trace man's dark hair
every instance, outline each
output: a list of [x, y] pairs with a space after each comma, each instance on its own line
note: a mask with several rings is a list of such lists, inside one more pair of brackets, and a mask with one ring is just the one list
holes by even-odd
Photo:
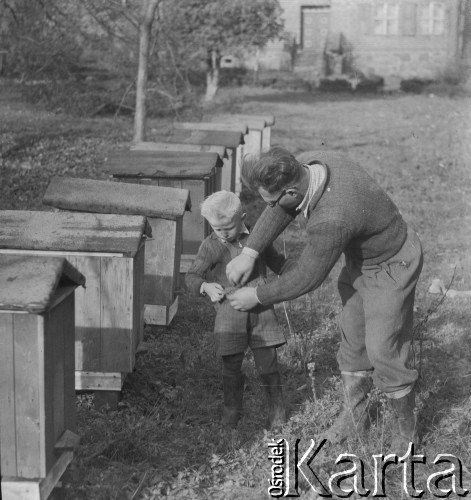
[[301, 173], [300, 164], [288, 150], [278, 146], [274, 146], [266, 152], [262, 153], [259, 157], [255, 157], [247, 155], [242, 159], [241, 172], [242, 182], [255, 192], [261, 187], [270, 193], [275, 193], [294, 184], [300, 179]]

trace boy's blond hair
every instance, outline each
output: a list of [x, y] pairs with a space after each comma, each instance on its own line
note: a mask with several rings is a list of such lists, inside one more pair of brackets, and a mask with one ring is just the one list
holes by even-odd
[[206, 219], [211, 218], [215, 219], [230, 218], [232, 219], [236, 214], [242, 215], [243, 211], [242, 205], [238, 196], [234, 193], [222, 190], [214, 193], [206, 198], [201, 204], [201, 215]]

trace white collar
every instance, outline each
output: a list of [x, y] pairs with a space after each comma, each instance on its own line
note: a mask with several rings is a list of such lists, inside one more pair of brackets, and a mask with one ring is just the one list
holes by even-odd
[[308, 215], [310, 204], [317, 190], [321, 185], [325, 178], [326, 174], [325, 170], [321, 164], [316, 163], [314, 164], [308, 164], [303, 166], [308, 169], [309, 175], [309, 185], [305, 196], [300, 204], [296, 208], [297, 211], [303, 212], [304, 217], [307, 217]]

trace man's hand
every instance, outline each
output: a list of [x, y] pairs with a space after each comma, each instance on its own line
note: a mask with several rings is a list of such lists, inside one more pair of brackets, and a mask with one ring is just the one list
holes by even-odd
[[248, 255], [242, 253], [229, 262], [226, 267], [226, 275], [231, 284], [236, 285], [241, 285], [245, 284], [248, 280], [253, 270], [255, 263], [256, 259]]
[[218, 302], [222, 300], [224, 298], [225, 294], [224, 289], [220, 284], [216, 283], [204, 283], [202, 287], [202, 291], [207, 294], [210, 298], [212, 302]]
[[252, 287], [244, 287], [236, 290], [226, 297], [232, 307], [237, 310], [244, 311], [250, 310], [259, 304], [256, 293], [256, 289]]

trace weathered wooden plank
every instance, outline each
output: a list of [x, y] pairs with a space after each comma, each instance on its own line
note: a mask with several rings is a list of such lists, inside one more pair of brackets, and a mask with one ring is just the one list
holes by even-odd
[[126, 183], [119, 183], [99, 180], [62, 177], [52, 177], [42, 201], [46, 205], [67, 210], [72, 210], [84, 212], [148, 216], [159, 217], [173, 220], [184, 215], [185, 210], [189, 208], [189, 194], [187, 190], [170, 189], [163, 187], [141, 185], [137, 186]]
[[183, 253], [190, 254], [196, 254], [200, 245], [203, 240], [209, 233], [207, 224], [201, 215], [200, 205], [206, 197], [212, 192], [209, 188], [209, 182], [203, 183], [196, 180], [187, 180], [185, 184], [190, 191], [195, 209], [183, 219], [183, 233], [184, 237], [183, 242]]
[[57, 307], [44, 315], [44, 324], [45, 332], [43, 349], [45, 362], [44, 371], [44, 378], [45, 420], [44, 424], [45, 440], [45, 450], [46, 472], [52, 467], [56, 459], [54, 449], [54, 445], [64, 430], [65, 407], [64, 394], [64, 379], [65, 375], [63, 354], [64, 356], [64, 333], [62, 329], [63, 311], [63, 307]]
[[262, 152], [265, 152], [269, 150], [271, 146], [271, 127], [267, 127], [263, 130], [262, 137]]
[[62, 329], [64, 337], [64, 350], [63, 354], [64, 370], [64, 429], [67, 430], [75, 431], [76, 427], [76, 408], [75, 379], [75, 300], [74, 295], [71, 295], [64, 300], [62, 316]]
[[146, 257], [145, 264], [144, 303], [149, 304], [169, 305], [173, 302], [175, 291], [175, 278], [173, 273], [175, 264], [175, 256], [178, 251], [176, 247], [176, 226], [175, 222], [162, 219], [150, 218], [148, 220], [153, 232], [153, 238], [146, 241], [145, 246]]
[[2, 496], [6, 500], [44, 500], [44, 496], [42, 498], [39, 485], [39, 481], [10, 480], [3, 478], [1, 482]]
[[132, 335], [138, 335], [140, 332], [133, 332], [133, 297], [132, 293], [133, 269], [133, 263], [131, 259], [121, 258], [123, 259], [101, 258], [101, 351], [104, 355], [102, 356], [99, 371], [108, 372], [131, 372], [134, 365], [134, 358], [132, 354]]
[[100, 369], [102, 357], [103, 357], [101, 335], [102, 316], [101, 293], [102, 282], [101, 279], [101, 258], [92, 256], [74, 257], [68, 257], [70, 261], [86, 278], [86, 288], [78, 288], [75, 292], [75, 370], [96, 371]]
[[179, 300], [177, 295], [172, 304], [166, 306], [160, 305], [145, 305], [145, 322], [148, 324], [164, 326], [168, 326], [171, 322], [175, 316], [178, 309]]
[[240, 121], [227, 121], [216, 123], [209, 121], [205, 121], [201, 122], [174, 122], [173, 125], [174, 129], [191, 130], [218, 131], [235, 131], [240, 133], [244, 135], [247, 134], [248, 129], [248, 125]]
[[221, 160], [226, 157], [226, 147], [224, 146], [207, 145], [189, 144], [170, 142], [140, 142], [131, 146], [131, 150], [150, 151], [157, 151], [196, 152], [201, 152], [208, 151], [216, 153], [220, 156]]
[[122, 178], [126, 177], [137, 178], [141, 177], [154, 178], [172, 177], [187, 178], [202, 178], [213, 174], [213, 169], [218, 168], [222, 165], [222, 161], [217, 153], [207, 152], [152, 151], [133, 150], [131, 151], [122, 151], [110, 153], [105, 164], [104, 168], [108, 171], [115, 177]]
[[17, 476], [25, 478], [38, 478], [46, 476], [45, 444], [45, 406], [44, 395], [45, 391], [44, 354], [44, 321], [42, 316], [32, 315], [15, 315], [14, 320], [15, 392], [16, 422], [17, 434], [16, 438], [17, 454]]
[[[51, 295], [58, 288], [60, 280], [68, 280], [72, 286], [84, 283], [84, 277], [63, 258], [48, 259], [15, 254], [3, 255], [4, 250], [0, 250], [0, 310], [13, 310], [40, 313], [53, 306], [50, 300]], [[29, 286], [24, 286], [26, 281]]]
[[77, 371], [75, 374], [75, 386], [77, 390], [90, 390], [121, 391], [124, 381], [124, 375], [119, 372], [95, 372]]
[[69, 430], [65, 430], [56, 443], [54, 447], [56, 451], [64, 451], [62, 450], [72, 451], [79, 446], [80, 442], [80, 436], [73, 432]]
[[[139, 343], [143, 341], [144, 333], [144, 281], [145, 259], [145, 246], [143, 244], [140, 250], [136, 255], [132, 263], [133, 281], [133, 318], [133, 326], [132, 330], [133, 334], [132, 353], [132, 363], [134, 363], [136, 351]], [[174, 225], [175, 225], [175, 221], [166, 221]]]
[[15, 379], [15, 362], [13, 313], [5, 312], [0, 312], [0, 379], [2, 382], [0, 389], [0, 470], [3, 475], [13, 476], [17, 476], [16, 434], [17, 430], [15, 416], [16, 412], [15, 401], [15, 387], [14, 383]]
[[0, 211], [0, 248], [13, 249], [38, 250], [99, 252], [122, 253], [130, 256], [134, 255], [139, 247], [142, 237], [146, 230], [146, 217], [125, 215], [59, 212], [15, 211]]
[[239, 131], [227, 131], [205, 130], [175, 130], [172, 135], [168, 139], [169, 142], [173, 142], [197, 144], [202, 144], [217, 146], [222, 146], [234, 148], [244, 143], [243, 134]]

